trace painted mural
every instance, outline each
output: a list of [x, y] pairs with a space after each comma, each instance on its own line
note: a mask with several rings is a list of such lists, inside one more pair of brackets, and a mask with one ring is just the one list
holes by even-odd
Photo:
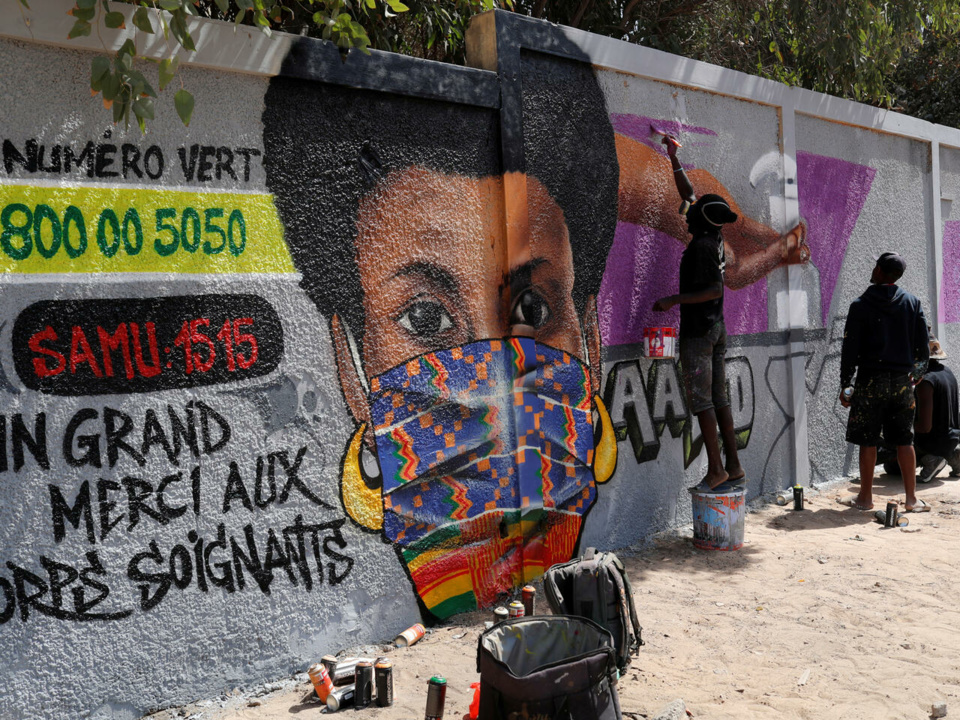
[[[161, 112], [148, 135], [107, 125], [71, 80], [81, 60], [60, 50], [0, 39], [0, 59], [23, 87], [36, 74], [35, 98], [0, 109], [0, 618], [0, 679], [16, 689], [0, 701], [0, 717], [20, 718], [28, 706], [40, 717], [132, 717], [161, 701], [185, 701], [226, 687], [286, 674], [332, 649], [379, 641], [410, 624], [496, 604], [587, 544], [618, 549], [691, 518], [687, 489], [702, 477], [703, 447], [674, 358], [642, 358], [644, 328], [679, 324], [678, 312], [654, 313], [654, 300], [676, 291], [680, 257], [689, 239], [662, 136], [674, 135], [694, 190], [726, 196], [741, 219], [725, 228], [729, 395], [750, 496], [779, 489], [795, 474], [793, 383], [807, 381], [814, 473], [838, 475], [844, 452], [833, 377], [844, 303], [859, 285], [858, 264], [877, 243], [874, 217], [919, 166], [912, 145], [885, 166], [871, 148], [801, 127], [794, 215], [786, 211], [781, 125], [775, 108], [592, 67], [581, 50], [556, 28], [506, 16], [517, 51], [506, 74], [420, 63], [379, 55], [344, 62], [321, 43], [293, 40], [285, 60], [263, 77], [196, 69], [198, 109], [225, 93], [236, 101], [230, 116], [197, 116], [188, 130]], [[960, 267], [959, 223], [945, 219], [941, 320], [960, 318], [953, 278]], [[789, 345], [779, 301], [803, 285], [802, 350]], [[157, 667], [157, 682], [132, 692], [123, 672], [102, 674], [107, 653], [126, 669]], [[75, 667], [78, 681], [54, 697], [55, 671]], [[163, 693], [175, 679], [182, 697]]]

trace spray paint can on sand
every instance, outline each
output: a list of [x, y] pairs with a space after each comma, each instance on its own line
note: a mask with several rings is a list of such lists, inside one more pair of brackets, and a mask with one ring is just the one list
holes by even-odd
[[434, 676], [429, 680], [426, 706], [424, 720], [442, 720], [444, 712], [446, 689], [446, 680], [440, 676]]
[[376, 704], [380, 707], [387, 707], [393, 705], [393, 676], [392, 663], [385, 658], [379, 658], [374, 666], [375, 674], [376, 696]]
[[396, 647], [406, 647], [414, 644], [424, 637], [425, 633], [425, 627], [421, 624], [417, 623], [404, 631], [394, 640]]
[[328, 697], [326, 702], [328, 711], [335, 712], [354, 703], [355, 695], [355, 685], [350, 685], [339, 688], [336, 688]]
[[308, 668], [308, 675], [321, 702], [326, 702], [329, 695], [334, 689], [334, 685], [325, 665], [321, 663], [315, 663]]
[[535, 615], [535, 604], [536, 590], [534, 586], [530, 585], [525, 585], [521, 591], [521, 601], [524, 607], [524, 616], [529, 617]]

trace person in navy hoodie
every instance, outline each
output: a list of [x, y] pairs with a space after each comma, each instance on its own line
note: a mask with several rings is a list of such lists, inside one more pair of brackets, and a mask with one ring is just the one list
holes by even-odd
[[906, 512], [928, 512], [931, 506], [916, 497], [916, 457], [913, 444], [916, 403], [913, 388], [926, 370], [929, 358], [929, 344], [926, 320], [919, 299], [896, 285], [906, 269], [906, 262], [896, 252], [884, 252], [877, 260], [871, 276], [871, 286], [851, 304], [845, 327], [840, 368], [840, 404], [851, 409], [846, 436], [847, 441], [859, 446], [860, 490], [856, 496], [838, 499], [840, 503], [861, 510], [873, 509], [872, 486], [878, 446], [884, 441], [895, 446], [904, 484]]

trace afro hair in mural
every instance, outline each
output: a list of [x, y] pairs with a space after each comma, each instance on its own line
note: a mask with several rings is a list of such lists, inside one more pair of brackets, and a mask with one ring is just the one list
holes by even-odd
[[602, 92], [591, 67], [583, 62], [524, 52], [522, 63], [525, 168], [503, 166], [500, 159], [500, 119], [498, 111], [473, 106], [352, 88], [282, 76], [272, 79], [266, 97], [263, 118], [267, 183], [275, 199], [295, 266], [303, 274], [302, 287], [324, 315], [344, 318], [362, 347], [365, 323], [355, 244], [359, 203], [386, 175], [415, 165], [443, 173], [479, 178], [520, 170], [540, 180], [563, 211], [568, 228], [575, 272], [573, 299], [581, 314], [588, 296], [597, 294], [616, 228], [618, 171], [613, 133]]

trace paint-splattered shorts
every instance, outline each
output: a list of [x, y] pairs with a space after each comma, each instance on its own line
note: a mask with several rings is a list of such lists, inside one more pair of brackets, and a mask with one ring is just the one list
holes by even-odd
[[689, 411], [694, 415], [709, 409], [726, 407], [730, 404], [728, 399], [725, 372], [726, 331], [724, 322], [719, 321], [702, 337], [686, 337], [681, 333], [679, 340], [679, 351]]
[[852, 399], [846, 437], [848, 442], [861, 446], [874, 447], [885, 444], [895, 446], [912, 445], [914, 434], [915, 399], [912, 382], [908, 373], [875, 372], [858, 376]]

